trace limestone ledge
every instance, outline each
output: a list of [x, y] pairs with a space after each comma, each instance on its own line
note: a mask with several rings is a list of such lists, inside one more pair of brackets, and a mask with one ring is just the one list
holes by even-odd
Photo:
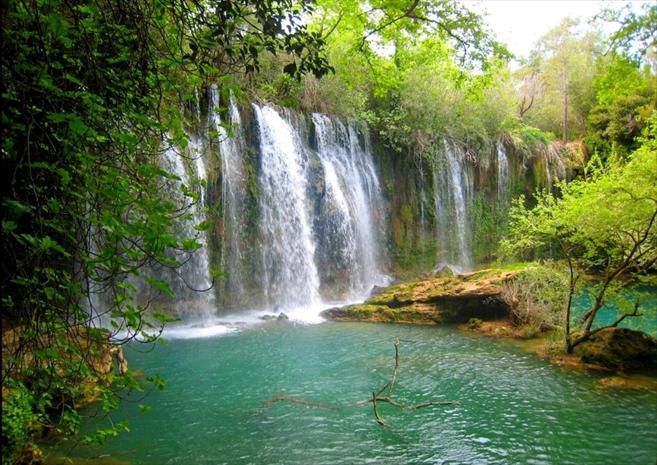
[[435, 277], [396, 285], [383, 289], [363, 303], [328, 309], [321, 313], [327, 319], [338, 321], [356, 321], [436, 325], [435, 324], [465, 323], [471, 318], [478, 318], [485, 321], [508, 317], [510, 308], [501, 298], [501, 284], [515, 275], [520, 270], [487, 269], [474, 272], [444, 277]]

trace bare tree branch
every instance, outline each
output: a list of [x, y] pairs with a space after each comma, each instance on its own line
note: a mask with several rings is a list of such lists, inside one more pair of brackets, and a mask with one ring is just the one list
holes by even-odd
[[[400, 339], [396, 338], [394, 343], [395, 349], [395, 364], [390, 381], [386, 383], [377, 391], [372, 392], [372, 397], [366, 400], [350, 403], [343, 404], [321, 403], [298, 398], [293, 396], [283, 395], [276, 395], [264, 402], [263, 407], [268, 408], [278, 402], [287, 402], [312, 408], [331, 409], [337, 409], [350, 408], [362, 406], [372, 402], [373, 408], [373, 413], [376, 421], [380, 426], [391, 427], [391, 425], [385, 422], [381, 416], [378, 409], [378, 402], [384, 402], [398, 408], [408, 410], [416, 410], [428, 407], [450, 405], [456, 401], [429, 401], [416, 404], [407, 404], [398, 402], [392, 399], [392, 395], [398, 378]], [[380, 395], [387, 390], [385, 397]]]

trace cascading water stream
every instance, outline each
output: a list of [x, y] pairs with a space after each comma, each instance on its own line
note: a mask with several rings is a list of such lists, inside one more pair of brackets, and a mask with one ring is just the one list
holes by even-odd
[[552, 191], [553, 180], [552, 173], [550, 167], [550, 157], [547, 155], [545, 155], [545, 167], [547, 183], [547, 187], [550, 192]]
[[[189, 321], [201, 321], [205, 324], [209, 323], [216, 311], [214, 294], [210, 277], [210, 267], [205, 232], [197, 230], [197, 226], [205, 221], [205, 193], [202, 180], [205, 176], [202, 141], [191, 136], [186, 152], [182, 153], [172, 145], [163, 150], [160, 162], [162, 168], [175, 177], [163, 180], [162, 187], [167, 196], [177, 203], [181, 213], [174, 223], [175, 233], [179, 239], [195, 239], [200, 245], [199, 250], [187, 251], [181, 249], [169, 250], [168, 255], [181, 265], [174, 269], [168, 265], [150, 262], [142, 267], [140, 275], [126, 274], [115, 278], [113, 282], [126, 281], [134, 290], [134, 302], [144, 308], [164, 309], [174, 315]], [[103, 269], [96, 269], [86, 284], [87, 290], [87, 298], [84, 304], [90, 314], [90, 325], [104, 327], [123, 334], [128, 329], [118, 316], [114, 323], [109, 314], [116, 304], [117, 291], [108, 284], [109, 278], [105, 276]], [[96, 226], [91, 229], [88, 241], [89, 255], [93, 257], [103, 248], [104, 236]], [[145, 275], [168, 283], [175, 294], [172, 297], [148, 285]], [[193, 204], [191, 198], [183, 193], [183, 187], [190, 189], [198, 185], [198, 199]], [[185, 160], [190, 160], [190, 167], [186, 166]]]
[[[198, 201], [191, 206], [191, 219], [182, 217], [181, 228], [181, 236], [187, 238], [195, 238], [201, 246], [199, 250], [189, 253], [182, 253], [176, 258], [183, 264], [176, 272], [178, 279], [173, 279], [171, 284], [175, 292], [175, 305], [179, 307], [178, 312], [196, 319], [209, 320], [215, 313], [215, 301], [210, 274], [210, 267], [205, 232], [196, 230], [196, 226], [205, 221], [203, 188], [201, 188]], [[180, 194], [182, 186], [193, 186], [192, 179], [188, 173], [182, 155], [177, 149], [170, 147], [163, 153], [165, 166], [180, 180], [173, 182], [172, 190], [175, 192], [174, 197], [182, 204], [189, 203], [190, 199]], [[200, 141], [191, 138], [186, 157], [195, 161], [194, 165], [199, 169], [198, 178], [205, 174]]]
[[320, 269], [326, 274], [334, 274], [347, 284], [347, 297], [364, 297], [375, 284], [385, 284], [385, 278], [379, 269], [377, 251], [378, 238], [373, 213], [382, 203], [380, 188], [370, 154], [361, 148], [357, 134], [353, 127], [344, 125], [339, 121], [322, 114], [313, 114], [313, 120], [317, 141], [318, 154], [323, 172], [324, 189], [319, 202], [320, 213], [314, 222], [321, 264]]
[[424, 183], [425, 176], [424, 171], [424, 164], [421, 156], [418, 152], [415, 157], [415, 167], [418, 172], [418, 178], [420, 181], [419, 185], [420, 193], [419, 203], [420, 213], [420, 228], [419, 230], [423, 242], [424, 240], [427, 229], [426, 224], [427, 222], [426, 213], [428, 201]]
[[260, 195], [260, 226], [262, 273], [262, 284], [267, 306], [271, 308], [292, 309], [317, 305], [320, 301], [319, 294], [320, 280], [314, 260], [315, 246], [312, 235], [312, 227], [307, 196], [306, 158], [302, 152], [300, 142], [293, 128], [271, 107], [253, 105], [259, 131], [261, 164], [258, 176]]
[[216, 86], [212, 86], [210, 90], [210, 106], [208, 114], [209, 126], [217, 133], [221, 163], [222, 238], [220, 256], [220, 268], [228, 272], [228, 276], [219, 282], [219, 291], [222, 308], [229, 309], [235, 307], [247, 300], [245, 264], [245, 251], [247, 247], [244, 241], [246, 225], [245, 218], [247, 209], [246, 176], [245, 169], [242, 159], [246, 150], [240, 115], [238, 110], [232, 98], [229, 105], [230, 134], [223, 125], [218, 111], [219, 107], [219, 92]]
[[446, 140], [443, 151], [438, 154], [439, 159], [434, 163], [433, 183], [434, 187], [434, 202], [436, 221], [436, 232], [439, 245], [439, 263], [436, 268], [440, 269], [446, 266], [457, 272], [469, 270], [472, 266], [470, 243], [471, 230], [468, 215], [468, 205], [472, 190], [472, 182], [464, 165], [464, 155], [453, 144]]
[[[355, 190], [359, 212], [356, 224], [361, 236], [365, 269], [371, 279], [366, 290], [368, 293], [372, 285], [389, 285], [390, 277], [381, 273], [380, 269], [379, 244], [381, 239], [377, 225], [381, 221], [375, 217], [373, 213], [383, 211], [383, 199], [379, 182], [372, 158], [369, 152], [369, 144], [368, 135], [365, 133], [363, 147], [359, 142], [358, 134], [353, 126], [348, 126], [351, 158], [354, 164], [354, 178], [363, 180], [356, 185], [361, 187]], [[363, 189], [363, 197], [360, 192]]]
[[509, 166], [508, 159], [505, 147], [503, 143], [499, 142], [497, 144], [497, 183], [498, 197], [503, 199], [506, 195], [508, 190], [509, 184]]
[[470, 230], [468, 223], [466, 200], [469, 193], [467, 175], [464, 170], [462, 158], [458, 156], [452, 144], [447, 143], [445, 149], [445, 153], [448, 163], [449, 173], [451, 180], [451, 193], [455, 210], [455, 216], [457, 231], [457, 241], [459, 253], [460, 264], [463, 269], [470, 269], [472, 265], [471, 262], [469, 243]]

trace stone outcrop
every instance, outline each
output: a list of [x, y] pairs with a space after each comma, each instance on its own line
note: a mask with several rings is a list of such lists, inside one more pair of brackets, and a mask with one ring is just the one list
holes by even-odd
[[383, 290], [378, 289], [376, 294], [363, 303], [325, 310], [321, 315], [328, 319], [340, 321], [361, 321], [420, 324], [465, 323], [471, 318], [478, 318], [482, 320], [492, 320], [509, 316], [509, 307], [501, 298], [501, 284], [518, 272], [496, 269], [490, 269], [453, 276], [437, 277], [396, 285]]
[[610, 369], [628, 371], [657, 369], [657, 339], [643, 332], [626, 328], [610, 327], [593, 334], [590, 339], [577, 346], [574, 353], [587, 363], [597, 364]]

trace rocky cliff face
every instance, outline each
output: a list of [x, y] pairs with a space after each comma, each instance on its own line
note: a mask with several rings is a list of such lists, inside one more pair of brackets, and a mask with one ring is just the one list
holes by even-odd
[[387, 204], [389, 248], [393, 267], [399, 277], [411, 277], [446, 265], [457, 271], [468, 271], [478, 264], [488, 263], [497, 258], [499, 241], [505, 234], [511, 200], [524, 193], [529, 199], [536, 189], [550, 189], [556, 180], [567, 176], [567, 171], [557, 149], [543, 144], [535, 144], [531, 150], [518, 148], [511, 143], [501, 141], [485, 149], [476, 150], [455, 140], [445, 140], [426, 155], [393, 153], [375, 138], [373, 152]]
[[[319, 114], [305, 114], [269, 105], [238, 105], [210, 90], [197, 110], [198, 126], [189, 130], [201, 150], [195, 163], [186, 162], [192, 179], [203, 171], [207, 180], [201, 194], [211, 226], [209, 237], [211, 268], [227, 271], [215, 288], [219, 309], [295, 307], [323, 301], [366, 297], [372, 286], [386, 283], [386, 275], [409, 279], [446, 266], [459, 273], [497, 259], [498, 241], [505, 233], [510, 202], [519, 194], [550, 187], [555, 179], [566, 175], [559, 155], [542, 144], [520, 149], [512, 142], [500, 140], [485, 148], [475, 149], [460, 141], [444, 138], [422, 154], [398, 153], [388, 149], [361, 124], [349, 124], [337, 118]], [[306, 296], [300, 299], [300, 288]]]

